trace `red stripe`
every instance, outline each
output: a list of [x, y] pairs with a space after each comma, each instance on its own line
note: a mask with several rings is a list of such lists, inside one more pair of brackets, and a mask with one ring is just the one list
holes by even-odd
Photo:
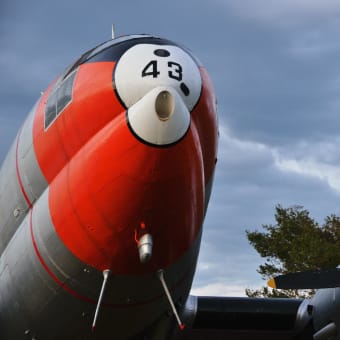
[[29, 208], [32, 209], [33, 206], [25, 190], [20, 174], [19, 170], [18, 157], [18, 150], [20, 138], [22, 130], [23, 127], [21, 127], [18, 134], [16, 148], [16, 172], [20, 188], [24, 198]]
[[39, 250], [34, 236], [32, 219], [33, 209], [30, 212], [30, 229], [31, 237], [34, 249], [37, 256], [41, 264], [45, 270], [50, 276], [61, 288], [75, 297], [81, 300], [92, 303], [96, 303], [96, 301], [80, 294], [71, 288], [66, 285], [64, 281], [63, 283], [50, 269], [44, 260]]

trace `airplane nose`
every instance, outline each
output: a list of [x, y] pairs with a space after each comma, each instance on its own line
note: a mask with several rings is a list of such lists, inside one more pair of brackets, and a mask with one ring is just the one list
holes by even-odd
[[173, 87], [159, 86], [149, 92], [137, 102], [128, 109], [127, 114], [128, 124], [133, 134], [141, 141], [154, 146], [167, 146], [176, 143], [184, 137], [190, 126], [190, 113], [186, 105], [181, 97]]

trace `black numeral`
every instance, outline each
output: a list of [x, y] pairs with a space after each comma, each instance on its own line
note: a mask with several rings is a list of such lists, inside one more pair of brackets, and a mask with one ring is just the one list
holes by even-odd
[[158, 70], [157, 65], [157, 61], [155, 60], [153, 60], [149, 62], [142, 71], [142, 77], [151, 76], [154, 78], [158, 78], [156, 77], [161, 73]]
[[181, 81], [182, 79], [182, 66], [179, 64], [175, 62], [170, 62], [172, 61], [168, 62], [168, 66], [171, 70], [168, 73], [169, 77], [178, 81]]
[[[168, 75], [169, 77], [178, 81], [182, 81], [183, 77], [183, 70], [182, 66], [178, 63], [170, 61], [169, 63], [168, 61], [168, 70], [169, 68]], [[142, 77], [151, 76], [156, 79], [160, 73], [158, 70], [158, 65], [157, 60], [151, 60], [144, 68], [142, 71]]]

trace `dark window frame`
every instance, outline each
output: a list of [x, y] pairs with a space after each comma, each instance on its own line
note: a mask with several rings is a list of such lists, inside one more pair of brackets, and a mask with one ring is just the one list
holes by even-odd
[[73, 93], [74, 83], [78, 68], [74, 69], [65, 76], [62, 76], [57, 80], [50, 93], [46, 104], [44, 118], [44, 123], [45, 129], [46, 131], [71, 103], [73, 99]]

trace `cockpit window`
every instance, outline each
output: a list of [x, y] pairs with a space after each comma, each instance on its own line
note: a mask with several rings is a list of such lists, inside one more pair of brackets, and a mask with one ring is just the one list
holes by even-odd
[[88, 56], [86, 62], [114, 61], [118, 61], [121, 56], [131, 47], [137, 44], [144, 44], [167, 45], [177, 45], [172, 42], [168, 40], [154, 37], [150, 36], [140, 35], [142, 36], [130, 36], [118, 38], [105, 43], [98, 47], [93, 50]]
[[156, 37], [149, 35], [129, 35], [116, 38], [105, 42], [93, 48], [86, 52], [77, 60], [64, 71], [61, 77], [62, 79], [66, 78], [66, 77], [83, 63], [88, 63], [106, 61], [110, 62], [114, 61], [118, 61], [121, 56], [131, 47], [137, 44], [144, 44], [167, 45], [174, 45], [182, 48], [188, 52], [194, 59], [199, 66], [201, 64], [187, 49], [169, 40]]
[[116, 47], [122, 43], [127, 42], [132, 40], [134, 41], [139, 38], [146, 38], [146, 37], [150, 38], [152, 36], [142, 35], [129, 35], [125, 36], [122, 36], [105, 42], [99, 45], [90, 51], [92, 53], [89, 53], [87, 60], [93, 59], [92, 58], [105, 50], [114, 46], [116, 46]]
[[83, 63], [88, 59], [88, 57], [92, 52], [92, 51], [96, 49], [97, 48], [94, 48], [84, 53], [72, 64], [67, 67], [61, 75], [60, 78], [60, 80], [66, 79], [67, 77]]
[[62, 111], [69, 105], [72, 100], [72, 94], [74, 81], [76, 73], [76, 70], [75, 70], [64, 79], [61, 76], [52, 89], [49, 95], [45, 110], [45, 129], [47, 129]]

